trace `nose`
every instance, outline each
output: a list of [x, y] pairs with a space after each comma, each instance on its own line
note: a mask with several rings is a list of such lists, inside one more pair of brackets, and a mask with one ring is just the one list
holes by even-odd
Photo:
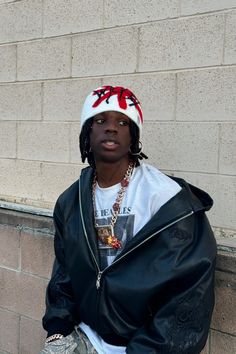
[[106, 124], [105, 128], [106, 132], [117, 132], [117, 123], [111, 119], [108, 119], [106, 123]]

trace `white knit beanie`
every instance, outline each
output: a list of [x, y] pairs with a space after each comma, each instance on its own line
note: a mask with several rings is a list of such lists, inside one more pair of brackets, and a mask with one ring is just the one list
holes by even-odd
[[123, 87], [117, 86], [103, 86], [98, 88], [89, 94], [85, 100], [82, 110], [81, 117], [81, 128], [88, 119], [100, 113], [108, 111], [115, 111], [120, 112], [124, 114], [130, 118], [138, 127], [141, 135], [143, 119], [142, 109], [140, 103], [133, 93], [128, 89]]

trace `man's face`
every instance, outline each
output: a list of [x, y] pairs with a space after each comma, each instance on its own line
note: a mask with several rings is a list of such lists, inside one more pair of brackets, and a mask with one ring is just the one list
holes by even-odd
[[107, 111], [94, 116], [90, 136], [90, 143], [91, 149], [94, 155], [95, 162], [101, 161], [104, 162], [117, 162], [121, 160], [128, 160], [129, 148], [131, 143], [130, 128], [129, 130], [130, 119], [125, 115], [119, 112], [113, 111]]

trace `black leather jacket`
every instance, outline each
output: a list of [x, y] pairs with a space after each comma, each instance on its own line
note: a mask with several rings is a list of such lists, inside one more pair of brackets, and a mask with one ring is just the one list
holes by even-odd
[[48, 286], [46, 299], [47, 307], [43, 321], [43, 325], [50, 335], [56, 333], [69, 334], [77, 323], [83, 321], [96, 331], [106, 342], [116, 345], [125, 345], [127, 354], [175, 353], [188, 354], [197, 354], [201, 352], [207, 339], [214, 302], [214, 270], [216, 254], [216, 243], [205, 213], [212, 205], [212, 199], [204, 192], [180, 179], [173, 179], [183, 187], [181, 191], [164, 205], [127, 245], [111, 265], [101, 272], [99, 264], [99, 257], [94, 226], [91, 190], [92, 170], [89, 166], [83, 170], [80, 178], [59, 197], [54, 210], [55, 234], [55, 251], [56, 257], [50, 282]]

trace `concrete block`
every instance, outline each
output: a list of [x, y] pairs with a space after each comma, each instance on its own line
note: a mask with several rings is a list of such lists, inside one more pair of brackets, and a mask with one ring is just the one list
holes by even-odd
[[97, 79], [84, 79], [80, 80], [69, 80], [46, 82], [44, 84], [44, 103], [43, 101], [44, 120], [61, 121], [79, 121], [82, 107], [85, 98], [87, 94], [97, 87], [101, 86], [101, 80]]
[[47, 39], [31, 42], [18, 44], [18, 57], [17, 76], [18, 80], [30, 80], [41, 79], [56, 78], [69, 77], [71, 68], [71, 39], [67, 37], [65, 38]]
[[217, 125], [209, 123], [203, 124], [194, 122], [196, 123], [185, 123], [177, 124], [175, 128], [176, 130], [176, 139], [175, 143], [173, 147], [176, 152], [176, 170], [184, 170], [202, 172], [217, 172], [218, 156], [218, 140], [219, 128]]
[[24, 272], [28, 272], [41, 277], [50, 278], [52, 269], [52, 266], [54, 258], [53, 237], [50, 235], [45, 234], [32, 230], [32, 232], [27, 232], [21, 231], [21, 268]]
[[175, 69], [197, 67], [221, 64], [222, 60], [224, 29], [224, 18], [222, 14], [215, 14], [215, 15], [185, 18], [158, 22], [154, 24], [142, 26], [140, 30], [139, 63], [138, 71], [149, 71]]
[[217, 240], [218, 250], [218, 254], [216, 266], [216, 269], [223, 272], [234, 273], [236, 274], [236, 251], [235, 253], [236, 245], [236, 239], [235, 234], [232, 238], [226, 236], [218, 238], [216, 233], [215, 233]]
[[44, 345], [46, 337], [46, 333], [43, 329], [42, 326], [41, 321], [37, 321], [23, 316], [21, 316], [20, 323], [20, 337], [19, 354], [32, 354], [39, 353], [42, 349]]
[[[236, 335], [235, 321], [236, 311], [236, 282], [235, 275], [233, 274], [222, 272], [216, 271], [216, 280], [215, 284], [216, 288], [216, 300], [215, 307], [212, 320], [211, 327], [212, 328], [229, 334]], [[225, 301], [222, 304], [222, 299]]]
[[219, 169], [222, 174], [230, 174], [235, 175], [236, 169], [236, 123], [234, 124], [226, 123], [221, 125], [220, 147], [219, 168]]
[[[2, 309], [0, 309], [0, 353], [5, 352], [5, 351], [11, 353], [17, 353], [18, 351], [19, 335], [19, 315], [15, 313]], [[0, 301], [0, 307], [1, 305], [1, 299]]]
[[0, 121], [0, 139], [1, 143], [0, 156], [2, 158], [15, 158], [16, 156], [16, 124], [17, 123]]
[[189, 123], [152, 123], [146, 124], [143, 134], [144, 151], [149, 157], [151, 162], [155, 164], [159, 169], [168, 170], [206, 172], [217, 172], [218, 158], [218, 126], [213, 124]]
[[150, 121], [166, 121], [174, 119], [175, 109], [176, 93], [175, 84], [175, 74], [169, 73], [154, 73], [152, 74], [141, 74], [135, 75], [119, 76], [107, 77], [103, 79], [103, 84], [119, 85], [127, 87], [132, 90], [137, 97], [140, 101], [142, 105], [144, 117], [144, 131], [145, 129], [145, 122]]
[[1, 265], [13, 268], [18, 269], [20, 264], [20, 239], [19, 230], [16, 228], [10, 227], [6, 225], [0, 225], [0, 241], [1, 245], [0, 252], [0, 263]]
[[184, 178], [191, 183], [208, 192], [213, 199], [214, 203], [213, 208], [207, 213], [211, 222], [213, 226], [218, 227], [235, 230], [236, 226], [236, 222], [235, 218], [236, 212], [236, 206], [235, 202], [236, 196], [236, 178], [233, 176], [226, 176], [214, 174], [188, 173], [182, 172], [175, 172], [174, 175]]
[[232, 12], [226, 15], [226, 24], [225, 43], [225, 56], [224, 63], [229, 64], [235, 64], [236, 62], [236, 11], [232, 11]]
[[103, 0], [99, 0], [95, 1], [91, 0], [79, 0], [81, 1], [73, 0], [44, 0], [44, 36], [52, 36], [91, 30], [98, 29], [103, 27]]
[[26, 40], [34, 38], [38, 38], [42, 36], [42, 0], [24, 0], [10, 3], [1, 6], [0, 17], [0, 41], [1, 43], [17, 41]]
[[51, 202], [55, 204], [56, 200], [60, 194], [74, 182], [80, 177], [81, 166], [68, 164], [58, 164], [42, 163], [42, 182], [43, 186], [42, 191], [43, 195], [43, 200]]
[[231, 176], [219, 176], [218, 178], [217, 193], [215, 202], [215, 206], [217, 214], [217, 222], [215, 219], [214, 225], [224, 227], [231, 229], [236, 229], [236, 221], [235, 217], [236, 213], [236, 202], [235, 204], [236, 196], [236, 176], [229, 177]]
[[220, 354], [224, 353], [231, 354], [235, 354], [236, 350], [236, 337], [220, 332], [216, 331], [212, 331], [211, 338], [211, 354]]
[[119, 1], [119, 5], [116, 1], [105, 0], [104, 5], [104, 23], [105, 27], [109, 27], [118, 26], [137, 23], [153, 21], [173, 17], [177, 17], [178, 13], [178, 0], [146, 0], [142, 1], [136, 0], [123, 0]]
[[14, 45], [7, 45], [3, 46], [0, 46], [0, 82], [7, 82], [14, 81], [16, 78], [16, 46]]
[[218, 10], [229, 9], [233, 7], [235, 7], [235, 0], [202, 0], [198, 1], [194, 0], [181, 0], [181, 15], [188, 15], [214, 11]]
[[114, 29], [83, 34], [73, 37], [72, 42], [72, 76], [89, 76], [98, 75], [117, 74], [134, 72], [136, 68], [137, 54], [137, 47], [138, 33], [137, 28], [128, 27], [126, 28]]
[[29, 203], [31, 199], [36, 200], [41, 199], [42, 189], [41, 175], [40, 168], [40, 164], [37, 162], [4, 159], [0, 159], [0, 198], [6, 200], [6, 199], [14, 202], [16, 200], [21, 203]]
[[143, 151], [148, 157], [148, 162], [154, 165], [158, 168], [164, 170], [170, 170], [175, 169], [175, 161], [173, 158], [173, 147], [175, 138], [174, 137], [175, 131], [174, 124], [168, 123], [146, 123], [142, 135]]
[[228, 67], [226, 68], [209, 69], [189, 71], [177, 73], [177, 101], [176, 118], [177, 120], [200, 121], [236, 121], [236, 67]]
[[41, 84], [33, 84], [29, 83], [27, 84], [16, 84], [0, 85], [0, 115], [2, 120], [41, 120]]
[[18, 152], [17, 156], [21, 159], [35, 160], [46, 161], [52, 161], [69, 162], [69, 125], [64, 123], [41, 123], [23, 122], [18, 124]]
[[41, 320], [45, 310], [45, 293], [47, 282], [46, 280], [32, 275], [0, 268], [0, 281], [1, 285], [0, 290], [1, 308], [18, 313], [36, 320]]
[[70, 161], [71, 163], [82, 164], [81, 155], [79, 145], [80, 126], [80, 124], [74, 124], [71, 124], [70, 131], [71, 129], [70, 136], [70, 145], [71, 143], [70, 150]]

